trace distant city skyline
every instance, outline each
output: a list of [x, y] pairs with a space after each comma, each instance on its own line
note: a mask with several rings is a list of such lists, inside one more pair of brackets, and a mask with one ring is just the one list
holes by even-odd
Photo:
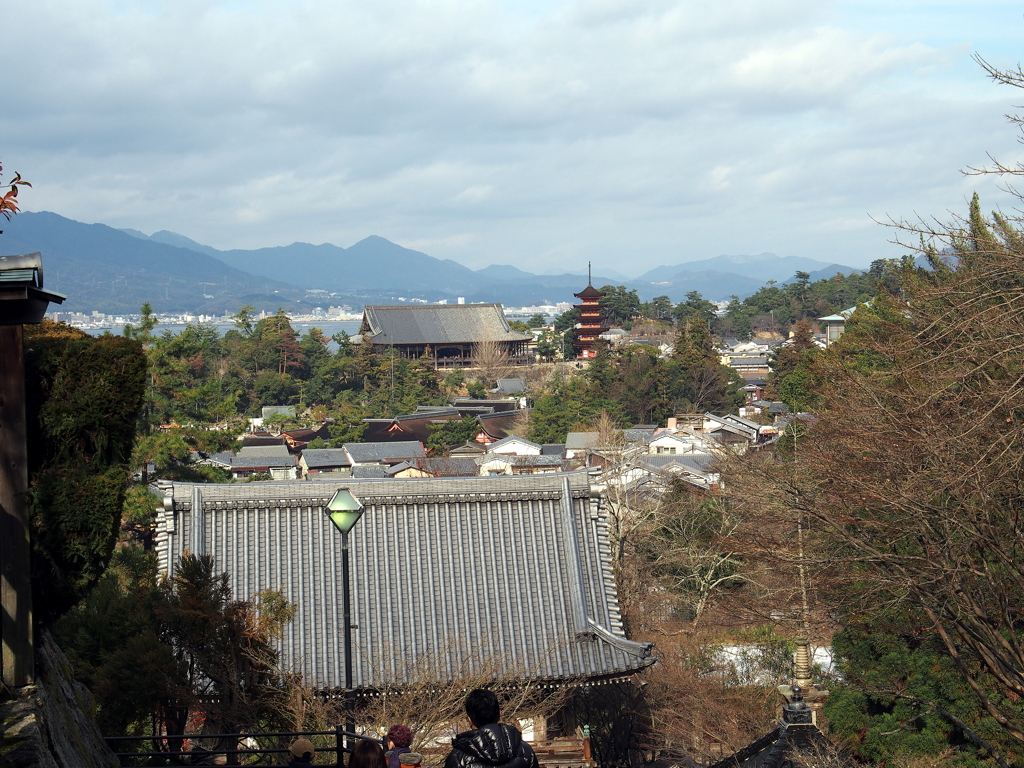
[[878, 221], [961, 215], [976, 190], [985, 210], [1014, 208], [997, 178], [961, 175], [961, 169], [988, 163], [987, 153], [1010, 165], [1024, 158], [1005, 114], [1024, 102], [1024, 94], [991, 82], [971, 57], [975, 52], [999, 68], [1015, 67], [1020, 55], [1024, 18], [1017, 2], [905, 2], [729, 1], [712, 6], [684, 0], [378, 2], [371, 4], [317, 0], [36, 0], [0, 6], [0, 20], [9, 41], [0, 136], [0, 162], [35, 185], [21, 194], [22, 208], [144, 231], [170, 230], [222, 250], [311, 242], [348, 247], [370, 235], [474, 268], [507, 263], [535, 273], [609, 271], [632, 277], [660, 264], [769, 252], [861, 267], [905, 252]]

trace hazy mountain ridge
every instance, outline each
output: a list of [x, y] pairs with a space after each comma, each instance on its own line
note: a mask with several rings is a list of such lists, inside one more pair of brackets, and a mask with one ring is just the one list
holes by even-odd
[[[536, 275], [512, 265], [490, 265], [475, 271], [455, 261], [438, 259], [374, 235], [345, 248], [331, 244], [295, 243], [249, 250], [237, 249], [221, 251], [165, 229], [150, 235], [131, 229], [118, 230], [102, 224], [85, 224], [46, 212], [20, 214], [0, 237], [0, 251], [7, 253], [43, 252], [49, 287], [70, 294], [66, 308], [113, 312], [134, 311], [146, 300], [160, 311], [233, 312], [245, 302], [269, 309], [282, 307], [309, 311], [314, 303], [397, 303], [398, 297], [453, 300], [460, 296], [469, 302], [499, 302], [511, 306], [575, 301], [572, 294], [585, 287], [586, 276], [571, 273]], [[752, 256], [724, 256], [655, 268], [632, 280], [594, 274], [593, 285], [622, 285], [637, 291], [643, 301], [663, 294], [678, 302], [694, 289], [712, 301], [751, 295], [769, 280], [789, 283], [797, 270], [809, 272], [814, 280], [856, 270], [803, 257], [782, 257], [766, 253]], [[320, 289], [341, 295], [334, 299], [303, 299], [306, 290]]]
[[11, 219], [0, 238], [0, 252], [21, 254], [39, 251], [43, 256], [47, 288], [67, 294], [68, 298], [60, 308], [72, 311], [137, 312], [142, 303], [148, 301], [159, 311], [185, 310], [220, 314], [225, 310], [236, 311], [246, 300], [278, 290], [283, 304], [300, 297], [303, 293], [293, 286], [240, 271], [204, 253], [139, 237], [101, 224], [83, 224], [49, 212], [24, 212]]

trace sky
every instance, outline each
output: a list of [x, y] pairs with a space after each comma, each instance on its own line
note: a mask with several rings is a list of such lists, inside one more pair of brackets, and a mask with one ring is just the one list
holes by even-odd
[[1009, 164], [1024, 160], [1024, 149], [1005, 115], [1024, 102], [1024, 93], [991, 81], [971, 56], [977, 53], [999, 68], [1016, 67], [1024, 49], [1024, 7], [1018, 2], [961, 2], [785, 0], [543, 0], [362, 0], [36, 0], [0, 4], [5, 70], [0, 93], [0, 162], [34, 184], [19, 197], [25, 210], [49, 210], [73, 219], [151, 232], [168, 229], [221, 249], [327, 242], [346, 247], [372, 234], [475, 269], [505, 263], [536, 272], [612, 269], [631, 278], [655, 266], [728, 255], [770, 252], [856, 266], [907, 252], [885, 220], [952, 219], [978, 191], [984, 208], [1012, 213], [1016, 202], [998, 178], [961, 173], [994, 157]]

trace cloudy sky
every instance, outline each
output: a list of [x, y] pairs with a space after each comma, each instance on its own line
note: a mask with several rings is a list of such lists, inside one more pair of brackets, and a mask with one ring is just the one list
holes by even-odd
[[77, 220], [152, 231], [170, 229], [219, 248], [248, 248], [302, 241], [347, 246], [371, 234], [475, 267], [504, 262], [534, 271], [585, 269], [586, 261], [633, 276], [651, 267], [728, 254], [771, 252], [857, 265], [904, 252], [888, 242], [894, 234], [871, 220], [960, 213], [976, 188], [986, 208], [1013, 206], [994, 178], [963, 177], [960, 168], [986, 163], [986, 152], [1011, 163], [1024, 155], [1003, 115], [1024, 102], [1024, 93], [992, 83], [970, 58], [975, 51], [1002, 68], [1024, 59], [1024, 7], [1018, 2], [711, 0], [372, 0], [33, 0], [0, 5], [5, 54], [0, 117], [0, 160], [35, 183], [21, 198], [25, 210], [50, 210]]

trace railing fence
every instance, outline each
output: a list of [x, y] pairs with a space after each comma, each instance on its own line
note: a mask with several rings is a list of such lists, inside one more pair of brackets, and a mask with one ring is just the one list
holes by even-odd
[[[328, 743], [318, 747], [315, 758], [332, 752], [335, 759], [332, 763], [315, 763], [319, 766], [340, 768], [345, 765], [344, 755], [352, 751], [347, 742], [358, 739], [377, 741], [381, 739], [344, 730], [339, 724], [334, 730], [316, 731], [270, 732], [231, 734], [202, 734], [108, 737], [106, 741], [119, 760], [123, 768], [154, 765], [153, 758], [164, 758], [171, 765], [251, 765], [266, 768], [288, 768], [287, 757], [282, 761], [277, 759], [287, 754], [291, 742], [300, 737], [310, 738], [314, 745]], [[125, 745], [145, 746], [145, 742], [150, 742], [152, 749], [123, 751]]]

